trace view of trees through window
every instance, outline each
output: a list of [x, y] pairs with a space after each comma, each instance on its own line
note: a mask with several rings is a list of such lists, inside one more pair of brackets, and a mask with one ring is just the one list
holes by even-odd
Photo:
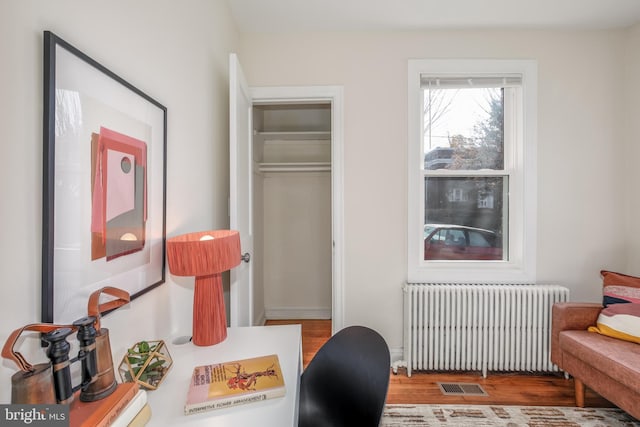
[[451, 161], [443, 168], [461, 170], [472, 170], [487, 169], [500, 170], [504, 168], [504, 88], [472, 88], [470, 89], [433, 89], [425, 90], [424, 124], [425, 140], [425, 154], [436, 148], [452, 148]]
[[[424, 88], [424, 133], [425, 207], [424, 217], [425, 225], [425, 260], [503, 260], [506, 256], [506, 217], [508, 186], [508, 176], [504, 173], [505, 163], [505, 101], [505, 87], [477, 88]], [[446, 234], [457, 237], [447, 241]], [[448, 225], [447, 230], [434, 225]]]

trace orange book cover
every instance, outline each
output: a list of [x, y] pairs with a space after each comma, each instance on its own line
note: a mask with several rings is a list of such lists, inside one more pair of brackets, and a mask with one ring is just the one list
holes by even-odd
[[276, 354], [195, 367], [193, 373], [188, 392], [185, 407], [185, 415], [186, 415], [279, 397], [285, 396], [285, 385], [278, 357]]
[[92, 402], [80, 402], [78, 393], [70, 407], [70, 427], [108, 427], [127, 406], [136, 395], [139, 389], [138, 383], [123, 383], [118, 385], [115, 391], [105, 398]]

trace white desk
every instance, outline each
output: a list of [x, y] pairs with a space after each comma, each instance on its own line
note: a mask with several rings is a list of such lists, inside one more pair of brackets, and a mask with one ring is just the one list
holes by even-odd
[[[220, 344], [207, 347], [199, 347], [190, 343], [179, 345], [167, 343], [173, 364], [167, 376], [156, 390], [147, 392], [152, 414], [148, 426], [195, 426], [238, 427], [250, 425], [265, 427], [296, 427], [298, 422], [299, 381], [302, 369], [301, 346], [301, 325], [285, 325], [279, 326], [228, 328], [228, 338]], [[286, 390], [285, 396], [223, 409], [212, 410], [204, 413], [189, 415], [184, 415], [184, 405], [189, 384], [194, 366], [216, 363], [277, 353], [282, 368]]]

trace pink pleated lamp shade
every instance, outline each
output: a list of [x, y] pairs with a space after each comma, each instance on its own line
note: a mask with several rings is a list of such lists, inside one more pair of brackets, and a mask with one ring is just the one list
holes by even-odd
[[238, 231], [230, 230], [214, 230], [197, 232], [180, 235], [167, 240], [167, 254], [169, 269], [171, 273], [177, 276], [205, 276], [225, 272], [238, 265], [241, 260], [240, 235]]

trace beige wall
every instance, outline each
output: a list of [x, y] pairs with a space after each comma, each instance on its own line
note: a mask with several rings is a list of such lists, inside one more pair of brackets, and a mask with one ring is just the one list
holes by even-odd
[[261, 185], [264, 196], [264, 205], [261, 218], [264, 232], [264, 243], [262, 255], [264, 259], [263, 275], [264, 281], [264, 306], [267, 318], [326, 318], [331, 312], [331, 256], [332, 252], [331, 225], [331, 177], [329, 172], [264, 173], [256, 187]]
[[557, 283], [571, 288], [573, 299], [597, 301], [600, 295], [599, 269], [626, 269], [622, 200], [632, 188], [620, 166], [623, 131], [621, 116], [622, 70], [628, 33], [620, 31], [566, 32], [560, 31], [440, 31], [403, 33], [263, 34], [242, 34], [240, 56], [249, 85], [344, 85], [345, 243], [345, 324], [364, 324], [375, 328], [383, 334], [394, 352], [402, 346], [402, 284], [406, 281], [407, 178], [407, 59], [412, 58], [512, 58], [537, 59], [539, 68], [538, 131], [538, 257], [537, 278], [539, 282]]
[[640, 199], [637, 188], [640, 181], [640, 169], [638, 165], [640, 161], [640, 81], [638, 77], [640, 73], [640, 23], [628, 31], [625, 47], [625, 56], [626, 62], [624, 78], [625, 88], [623, 92], [625, 99], [624, 105], [625, 131], [624, 140], [626, 145], [625, 156], [626, 156], [625, 169], [627, 181], [625, 185], [626, 192], [623, 196], [623, 200], [629, 204], [626, 221], [627, 227], [625, 235], [625, 245], [629, 248], [626, 268], [631, 274], [640, 276], [640, 238]]
[[[115, 0], [106, 2], [67, 0], [3, 0], [0, 4], [0, 146], [0, 158], [5, 160], [0, 172], [0, 234], [2, 238], [0, 245], [0, 342], [4, 343], [11, 330], [40, 320], [42, 152], [42, 110], [43, 30], [50, 30], [168, 107], [167, 188], [167, 236], [214, 227], [227, 227], [228, 165], [228, 52], [236, 50], [237, 32], [224, 0], [191, 0], [185, 3], [166, 0]], [[193, 278], [174, 278], [168, 274], [166, 284], [136, 300], [127, 308], [105, 317], [103, 325], [109, 327], [114, 357], [119, 363], [126, 348], [141, 339], [155, 339], [190, 332]], [[0, 403], [10, 400], [10, 376], [17, 370], [14, 364], [3, 360], [0, 369]], [[44, 352], [36, 346], [36, 338], [21, 344], [20, 349], [32, 363]]]

